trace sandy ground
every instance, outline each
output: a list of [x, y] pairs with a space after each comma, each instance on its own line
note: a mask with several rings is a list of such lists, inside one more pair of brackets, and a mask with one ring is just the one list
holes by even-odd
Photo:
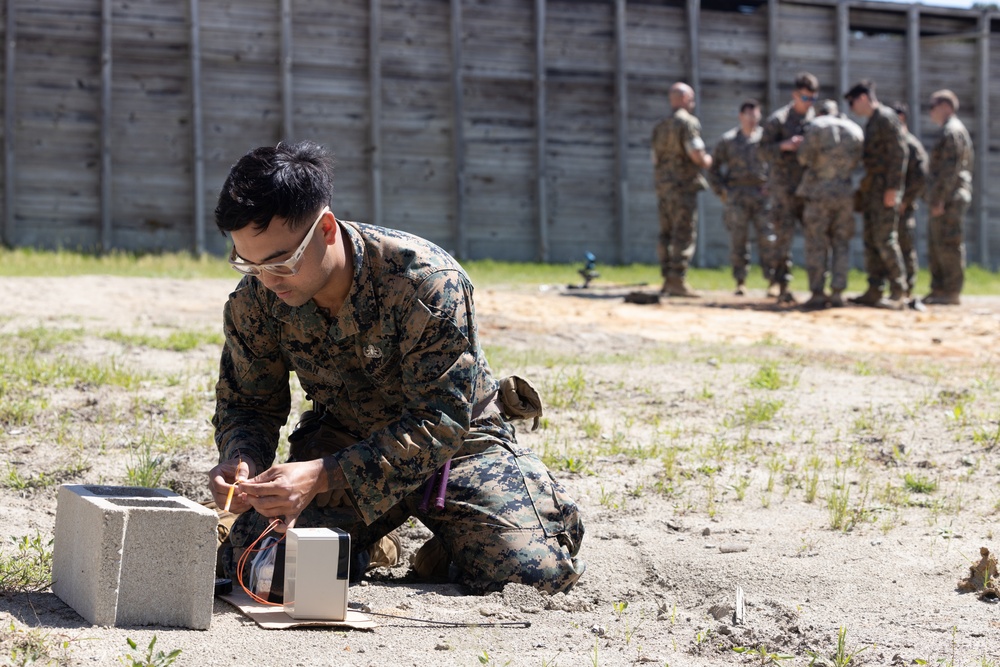
[[[581, 553], [589, 568], [572, 593], [549, 598], [519, 585], [487, 597], [468, 596], [453, 586], [415, 583], [404, 565], [374, 572], [350, 593], [352, 602], [386, 614], [457, 623], [529, 621], [530, 628], [437, 626], [413, 620], [380, 618], [376, 631], [264, 630], [218, 600], [210, 630], [92, 627], [48, 591], [0, 598], [0, 664], [26, 664], [11, 656], [17, 641], [34, 631], [70, 644], [56, 664], [118, 664], [130, 636], [144, 646], [155, 633], [158, 649], [182, 649], [176, 665], [712, 665], [765, 664], [810, 664], [813, 653], [832, 658], [839, 628], [846, 628], [848, 649], [864, 649], [850, 664], [1000, 665], [1000, 625], [996, 605], [955, 588], [984, 547], [1000, 549], [994, 532], [1000, 494], [998, 460], [1000, 298], [967, 298], [963, 305], [897, 313], [854, 307], [810, 313], [774, 307], [759, 293], [740, 298], [721, 293], [645, 306], [626, 304], [616, 290], [566, 290], [482, 289], [476, 294], [483, 338], [498, 371], [530, 375], [550, 402], [545, 428], [519, 438], [552, 461], [557, 474], [583, 507], [588, 533]], [[218, 331], [222, 305], [234, 282], [110, 278], [97, 276], [68, 279], [0, 279], [0, 336], [37, 327], [83, 329], [82, 338], [51, 354], [102, 360], [182, 377], [177, 386], [142, 386], [135, 394], [92, 387], [37, 388], [49, 397], [49, 414], [24, 427], [0, 424], [0, 445], [10, 469], [25, 477], [56, 469], [68, 454], [53, 439], [55, 415], [82, 433], [81, 454], [91, 465], [72, 482], [122, 483], [128, 450], [87, 407], [164, 399], [147, 416], [171, 429], [210, 438], [211, 374], [219, 349], [210, 345], [179, 354], [109, 341], [104, 332], [163, 335], [177, 330]], [[16, 490], [0, 484], [0, 535], [52, 535], [56, 508], [54, 490]], [[171, 454], [172, 466], [165, 480], [197, 501], [206, 498], [201, 480], [215, 458], [208, 444]], [[173, 416], [169, 397], [194, 386], [203, 400], [195, 419]], [[407, 555], [428, 535], [416, 524], [402, 534]], [[778, 387], [762, 388], [752, 380], [768, 367], [784, 379]], [[930, 494], [907, 490], [906, 475], [936, 482]], [[749, 410], [765, 404], [778, 407], [774, 418], [753, 423]], [[845, 524], [833, 527], [836, 499], [846, 498]], [[740, 624], [733, 618], [738, 588], [746, 601]], [[739, 654], [733, 647], [760, 648], [765, 654]]]

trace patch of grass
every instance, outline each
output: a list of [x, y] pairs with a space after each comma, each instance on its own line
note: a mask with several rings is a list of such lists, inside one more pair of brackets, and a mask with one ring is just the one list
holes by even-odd
[[141, 253], [114, 251], [103, 254], [89, 253], [71, 250], [46, 251], [27, 248], [7, 249], [0, 246], [0, 276], [43, 277], [60, 277], [82, 275], [105, 274], [119, 276], [178, 278], [231, 278], [235, 286], [238, 277], [224, 258], [206, 254], [199, 257], [189, 253]]
[[914, 493], [928, 494], [934, 492], [938, 486], [937, 482], [926, 477], [915, 475], [907, 472], [904, 476], [904, 483], [906, 488], [910, 491]]
[[728, 417], [724, 420], [724, 424], [730, 428], [741, 425], [763, 424], [770, 421], [775, 417], [777, 413], [784, 405], [784, 401], [778, 400], [769, 400], [755, 399], [754, 401], [744, 404], [736, 414]]
[[543, 400], [547, 406], [554, 408], [578, 408], [592, 405], [592, 401], [585, 403], [585, 399], [587, 387], [587, 381], [583, 370], [577, 366], [572, 372], [560, 371], [550, 380], [544, 383], [544, 389]]
[[5, 657], [0, 659], [4, 665], [21, 667], [32, 666], [55, 665], [59, 667], [71, 665], [70, 646], [73, 639], [37, 628], [23, 629], [16, 626], [12, 619], [8, 627], [0, 629], [0, 646], [6, 647], [5, 652], [9, 651]]
[[126, 641], [130, 648], [130, 654], [119, 657], [119, 662], [128, 667], [167, 667], [175, 662], [182, 650], [176, 649], [169, 653], [165, 653], [161, 650], [154, 652], [156, 641], [156, 636], [154, 633], [144, 655], [139, 651], [137, 642], [127, 637]]
[[127, 470], [128, 485], [147, 488], [157, 488], [166, 470], [166, 463], [164, 455], [154, 452], [151, 434], [147, 433], [143, 436], [138, 444], [130, 448]]
[[759, 367], [756, 373], [750, 379], [748, 384], [751, 388], [773, 390], [777, 390], [786, 384], [780, 373], [776, 364], [772, 362], [767, 362]]
[[16, 467], [8, 462], [7, 477], [2, 479], [2, 485], [17, 491], [32, 491], [48, 489], [75, 479], [92, 467], [83, 461], [76, 461], [53, 472], [40, 472], [35, 475], [22, 476]]
[[860, 649], [847, 649], [846, 642], [847, 629], [841, 626], [838, 631], [838, 636], [836, 648], [832, 654], [828, 656], [824, 656], [812, 651], [807, 651], [811, 658], [810, 666], [823, 667], [848, 667], [853, 661], [856, 665], [855, 657], [870, 647], [864, 647]]
[[36, 592], [46, 588], [51, 584], [52, 550], [52, 539], [44, 540], [39, 532], [33, 537], [11, 537], [11, 543], [14, 548], [12, 554], [0, 548], [0, 597], [27, 592]]
[[177, 331], [165, 336], [127, 334], [117, 331], [103, 334], [103, 338], [129, 346], [184, 352], [205, 345], [222, 345], [224, 341], [223, 333], [216, 331]]

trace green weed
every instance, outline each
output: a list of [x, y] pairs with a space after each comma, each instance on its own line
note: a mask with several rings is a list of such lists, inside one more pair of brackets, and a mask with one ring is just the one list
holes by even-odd
[[905, 473], [904, 478], [905, 488], [914, 493], [929, 494], [936, 490], [938, 485], [936, 481], [927, 478], [923, 476], [918, 476], [911, 473]]
[[15, 551], [9, 554], [0, 549], [0, 597], [20, 593], [41, 591], [51, 584], [52, 550], [52, 540], [43, 540], [42, 536], [36, 533], [35, 537], [10, 537]]
[[162, 477], [166, 471], [166, 462], [162, 454], [154, 452], [151, 434], [147, 432], [140, 440], [138, 444], [130, 447], [129, 456], [129, 462], [126, 468], [128, 484], [132, 486], [148, 488], [158, 488]]
[[818, 653], [811, 651], [807, 651], [811, 658], [809, 665], [819, 667], [848, 667], [854, 660], [857, 655], [864, 651], [870, 647], [864, 647], [860, 649], [848, 650], [846, 646], [846, 637], [847, 629], [841, 626], [838, 631], [837, 645], [833, 654], [828, 657], [819, 655]]
[[123, 656], [119, 656], [119, 662], [128, 667], [167, 667], [175, 662], [182, 650], [176, 649], [169, 653], [165, 653], [161, 650], [154, 652], [156, 641], [156, 635], [153, 635], [146, 649], [145, 656], [139, 651], [137, 642], [127, 637], [126, 639], [127, 643], [130, 648], [130, 654]]
[[749, 387], [758, 389], [775, 390], [779, 389], [786, 384], [779, 371], [776, 364], [772, 362], [768, 362], [758, 368], [757, 372], [749, 379]]

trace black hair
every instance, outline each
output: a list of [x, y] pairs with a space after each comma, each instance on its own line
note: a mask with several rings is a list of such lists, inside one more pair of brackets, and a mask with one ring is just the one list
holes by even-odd
[[809, 72], [801, 72], [796, 75], [794, 83], [795, 90], [804, 89], [814, 93], [818, 91], [819, 85], [817, 77]]
[[223, 234], [241, 229], [251, 224], [264, 231], [274, 217], [284, 218], [292, 229], [309, 223], [316, 212], [330, 203], [333, 187], [333, 157], [321, 146], [307, 140], [293, 144], [280, 143], [275, 147], [262, 147], [251, 150], [232, 167], [220, 193], [215, 212], [216, 224]]
[[747, 110], [757, 109], [760, 108], [760, 104], [757, 100], [752, 98], [748, 98], [741, 104], [739, 112], [742, 113]]

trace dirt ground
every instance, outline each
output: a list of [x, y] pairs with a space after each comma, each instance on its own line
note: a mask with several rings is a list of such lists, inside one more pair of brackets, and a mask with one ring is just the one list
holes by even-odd
[[[350, 591], [351, 602], [377, 612], [457, 624], [453, 627], [379, 616], [376, 631], [264, 630], [219, 600], [209, 630], [92, 627], [49, 591], [0, 598], [0, 664], [23, 664], [11, 652], [28, 635], [45, 637], [61, 665], [109, 665], [128, 654], [127, 636], [145, 646], [155, 633], [158, 649], [182, 651], [175, 665], [654, 665], [835, 664], [838, 630], [844, 628], [852, 665], [1000, 665], [1000, 619], [995, 602], [958, 588], [984, 547], [1000, 551], [995, 525], [1000, 505], [1000, 374], [1000, 297], [969, 297], [962, 306], [893, 312], [854, 307], [810, 313], [772, 306], [761, 292], [740, 298], [720, 293], [647, 305], [626, 304], [616, 289], [568, 290], [483, 288], [476, 293], [482, 337], [496, 372], [529, 375], [541, 389], [548, 406], [543, 429], [519, 429], [519, 439], [540, 453], [584, 509], [587, 534], [581, 552], [589, 567], [570, 594], [548, 597], [520, 585], [486, 597], [469, 596], [455, 586], [414, 582], [406, 564], [374, 571]], [[103, 361], [150, 375], [131, 390], [83, 383], [33, 387], [47, 408], [25, 425], [0, 422], [0, 446], [8, 469], [0, 479], [0, 536], [7, 554], [11, 536], [52, 535], [56, 511], [55, 487], [3, 484], [67, 471], [66, 482], [123, 484], [136, 440], [151, 427], [175, 445], [162, 451], [169, 467], [162, 482], [198, 501], [207, 499], [204, 474], [214, 463], [210, 424], [217, 343], [179, 352], [148, 347], [127, 336], [219, 331], [223, 303], [234, 282], [93, 277], [0, 279], [0, 337], [7, 342], [32, 331], [78, 331], [70, 340], [31, 352], [47, 359]], [[429, 534], [416, 523], [402, 530], [405, 556], [413, 552]], [[531, 627], [460, 627], [464, 624], [528, 621]], [[7, 371], [0, 365], [0, 400]], [[737, 620], [737, 590], [744, 604]]]

